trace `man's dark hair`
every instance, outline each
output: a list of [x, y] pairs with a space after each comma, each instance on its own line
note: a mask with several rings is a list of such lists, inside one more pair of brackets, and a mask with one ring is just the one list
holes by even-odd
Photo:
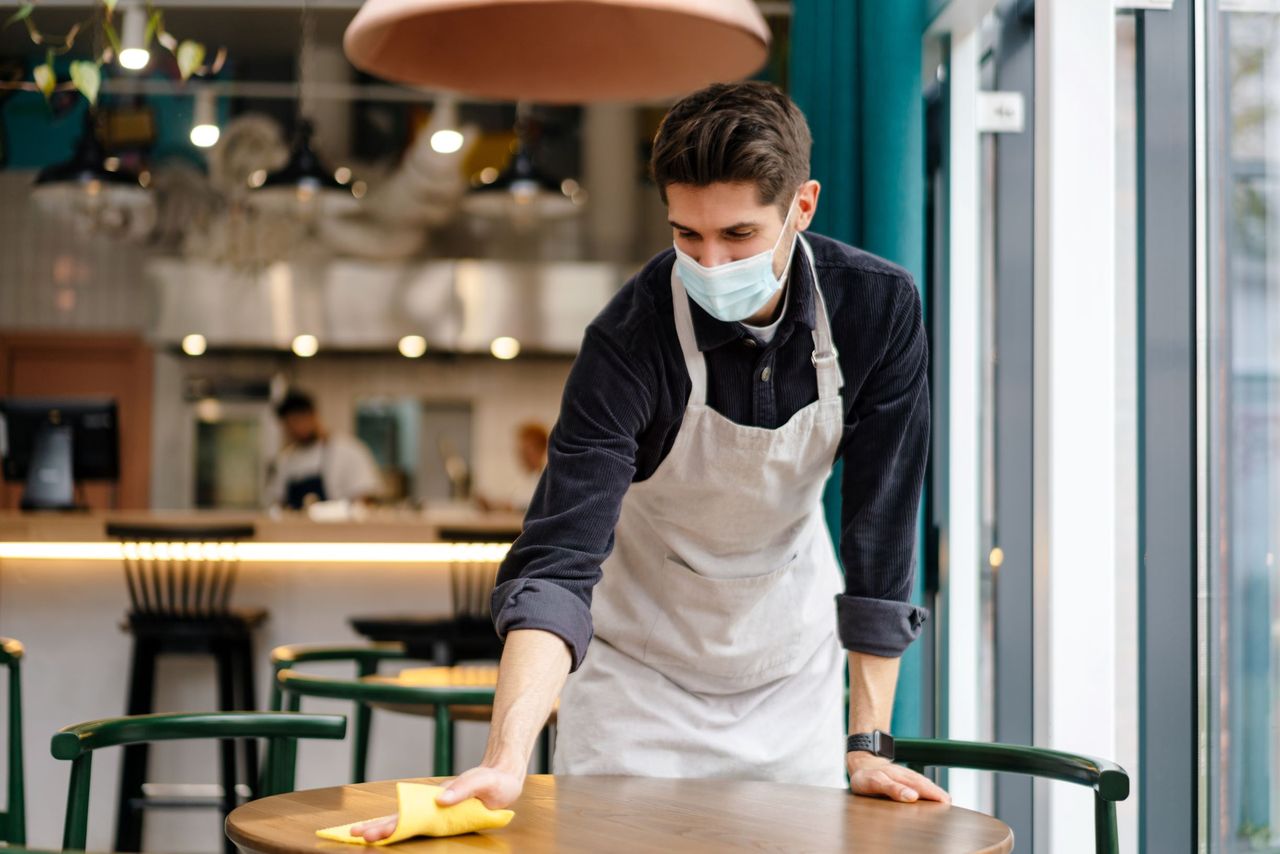
[[298, 413], [315, 413], [315, 406], [312, 397], [301, 391], [293, 390], [288, 392], [276, 407], [276, 415], [282, 419], [291, 414]]
[[787, 95], [771, 84], [755, 81], [730, 84], [714, 84], [682, 99], [671, 108], [661, 123], [654, 142], [650, 167], [663, 201], [667, 203], [667, 187], [672, 184], [686, 184], [701, 187], [720, 182], [755, 182], [760, 203], [786, 206], [799, 186], [809, 178], [812, 137], [803, 113]]

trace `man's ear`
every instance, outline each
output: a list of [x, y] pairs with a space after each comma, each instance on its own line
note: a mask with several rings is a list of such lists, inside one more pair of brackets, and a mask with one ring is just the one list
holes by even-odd
[[818, 181], [811, 179], [802, 184], [798, 192], [797, 207], [798, 205], [797, 231], [805, 231], [810, 226], [817, 209], [821, 187]]

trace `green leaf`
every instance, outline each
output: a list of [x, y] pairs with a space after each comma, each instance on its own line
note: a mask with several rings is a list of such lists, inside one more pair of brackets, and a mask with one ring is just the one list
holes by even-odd
[[201, 43], [185, 39], [178, 47], [175, 54], [182, 79], [186, 80], [203, 65], [206, 52], [205, 46]]
[[166, 31], [162, 30], [157, 33], [157, 41], [167, 50], [176, 55], [176, 51], [178, 47], [178, 41], [174, 36]]
[[104, 21], [104, 30], [112, 50], [117, 57], [120, 54], [122, 49], [120, 40], [117, 32], [110, 20]]
[[117, 0], [102, 0], [103, 4], [107, 10], [108, 14], [113, 13], [117, 4]]
[[154, 10], [148, 20], [144, 35], [143, 46], [149, 48], [152, 38], [158, 33], [164, 33], [163, 20], [163, 13], [159, 10]]
[[50, 97], [56, 85], [56, 75], [52, 63], [46, 63], [35, 68], [33, 72], [34, 79], [37, 87], [47, 99]]
[[95, 104], [98, 96], [101, 80], [100, 68], [96, 63], [88, 61], [75, 61], [70, 64], [70, 75], [75, 88], [88, 100], [91, 105]]
[[5, 28], [14, 23], [24, 20], [29, 17], [34, 9], [34, 3], [25, 3], [7, 19], [4, 25]]

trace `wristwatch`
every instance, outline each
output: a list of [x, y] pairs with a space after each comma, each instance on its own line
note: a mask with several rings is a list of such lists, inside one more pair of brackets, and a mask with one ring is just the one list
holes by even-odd
[[894, 739], [889, 733], [879, 730], [868, 733], [856, 733], [848, 736], [847, 745], [847, 752], [862, 751], [893, 761], [895, 757], [894, 748]]

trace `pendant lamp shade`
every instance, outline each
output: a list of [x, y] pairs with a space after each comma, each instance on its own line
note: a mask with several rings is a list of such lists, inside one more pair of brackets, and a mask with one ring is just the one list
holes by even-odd
[[742, 79], [761, 68], [767, 58], [770, 32], [754, 0], [366, 0], [345, 33], [344, 48], [351, 63], [365, 72], [394, 82], [451, 90], [477, 97], [557, 103], [648, 100], [682, 95], [713, 82]]

